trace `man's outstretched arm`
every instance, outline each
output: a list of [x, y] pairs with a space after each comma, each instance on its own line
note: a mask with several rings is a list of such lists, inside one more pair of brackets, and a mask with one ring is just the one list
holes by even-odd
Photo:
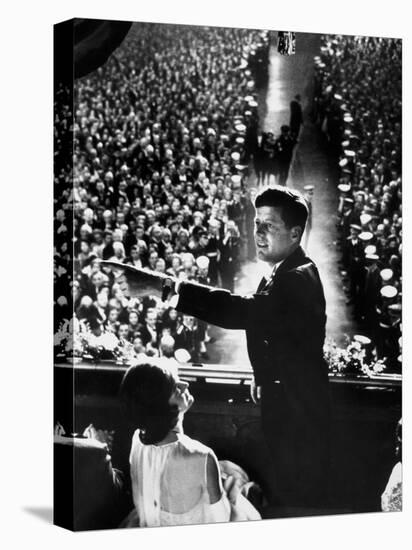
[[201, 284], [178, 280], [167, 275], [146, 269], [140, 269], [133, 266], [111, 261], [101, 261], [101, 266], [104, 270], [109, 269], [113, 272], [115, 282], [119, 285], [124, 294], [129, 297], [142, 297], [148, 295], [153, 295], [163, 299], [169, 299], [173, 296], [174, 307], [180, 312], [192, 315], [206, 322], [228, 329], [245, 329], [248, 325], [250, 314], [250, 298], [232, 294], [226, 290], [209, 287]]

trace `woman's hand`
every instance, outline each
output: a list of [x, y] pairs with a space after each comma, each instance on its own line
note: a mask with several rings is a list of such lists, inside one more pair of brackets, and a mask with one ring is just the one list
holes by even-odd
[[111, 269], [115, 277], [115, 281], [119, 286], [125, 296], [133, 298], [142, 297], [149, 295], [153, 295], [158, 297], [162, 297], [163, 281], [171, 278], [163, 274], [145, 269], [140, 269], [133, 266], [112, 261], [105, 261], [103, 260], [99, 263], [104, 270], [107, 268]]

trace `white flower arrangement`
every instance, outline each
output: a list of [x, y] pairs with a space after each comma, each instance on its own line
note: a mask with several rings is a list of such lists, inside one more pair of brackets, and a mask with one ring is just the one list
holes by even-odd
[[386, 368], [386, 358], [381, 359], [377, 359], [373, 352], [371, 360], [367, 361], [367, 352], [364, 346], [361, 342], [355, 340], [351, 340], [346, 336], [347, 344], [346, 348], [339, 347], [334, 340], [330, 339], [326, 340], [324, 348], [324, 357], [331, 373], [342, 375], [343, 374], [349, 374], [362, 375], [372, 377], [381, 374]]
[[61, 353], [68, 355], [72, 355], [76, 357], [83, 357], [98, 356], [102, 350], [113, 352], [119, 345], [119, 340], [113, 332], [105, 330], [97, 336], [92, 332], [88, 323], [84, 320], [80, 320], [74, 315], [70, 320], [65, 319], [60, 325], [54, 336], [54, 346], [61, 349]]

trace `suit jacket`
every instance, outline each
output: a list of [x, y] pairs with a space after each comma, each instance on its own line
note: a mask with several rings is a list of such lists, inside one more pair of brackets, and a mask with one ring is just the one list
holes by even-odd
[[146, 345], [149, 343], [156, 345], [158, 344], [159, 336], [159, 328], [160, 327], [156, 326], [156, 331], [157, 335], [156, 342], [152, 342], [152, 335], [148, 328], [146, 324], [144, 323], [137, 331], [142, 339], [144, 345]]
[[275, 273], [265, 286], [261, 285], [256, 293], [250, 296], [239, 296], [224, 290], [202, 286], [187, 282], [181, 284], [177, 309], [227, 329], [242, 329], [246, 331], [248, 353], [255, 376], [255, 380], [258, 385], [270, 384], [275, 381], [284, 387], [288, 407], [300, 416], [310, 415], [320, 420], [327, 413], [329, 401], [328, 392], [328, 369], [323, 357], [326, 317], [323, 287], [316, 267], [300, 247], [281, 263]]

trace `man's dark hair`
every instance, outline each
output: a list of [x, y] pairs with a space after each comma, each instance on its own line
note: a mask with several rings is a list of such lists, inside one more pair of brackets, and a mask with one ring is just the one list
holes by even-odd
[[308, 216], [308, 207], [306, 201], [300, 192], [281, 186], [276, 185], [275, 187], [265, 189], [258, 194], [255, 199], [255, 208], [266, 206], [276, 207], [281, 209], [281, 215], [286, 227], [291, 228], [297, 226], [301, 227], [303, 234]]

